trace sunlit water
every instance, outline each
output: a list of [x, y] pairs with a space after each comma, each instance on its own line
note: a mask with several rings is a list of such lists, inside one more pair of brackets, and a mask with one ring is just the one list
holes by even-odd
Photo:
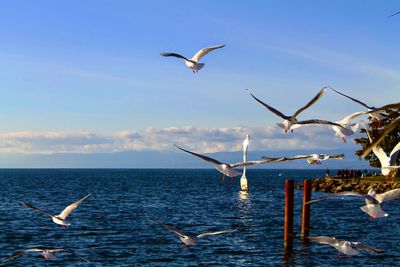
[[[303, 179], [324, 176], [324, 170], [249, 170], [248, 174], [250, 193], [239, 194], [239, 178], [231, 183], [228, 177], [223, 184], [216, 170], [0, 170], [0, 256], [4, 257], [18, 251], [33, 247], [71, 248], [92, 262], [88, 263], [64, 254], [58, 254], [55, 260], [46, 262], [37, 254], [25, 254], [9, 262], [9, 266], [178, 266], [203, 266], [323, 266], [334, 265], [371, 266], [399, 266], [400, 201], [394, 201], [383, 204], [383, 209], [391, 215], [383, 219], [371, 220], [358, 208], [364, 204], [359, 199], [349, 200], [333, 199], [321, 202], [312, 206], [311, 235], [327, 235], [365, 243], [385, 250], [384, 254], [376, 255], [366, 252], [348, 259], [336, 257], [336, 250], [329, 246], [314, 243], [307, 247], [303, 246], [300, 239], [300, 227], [302, 191], [295, 190], [295, 236], [294, 253], [290, 259], [284, 258], [283, 245], [284, 179], [290, 176], [299, 184]], [[82, 197], [89, 193], [93, 195], [67, 218], [71, 225], [67, 230], [51, 222], [50, 218], [21, 206], [20, 201], [24, 200], [44, 209], [58, 214], [65, 206]], [[197, 245], [184, 250], [177, 236], [158, 225], [149, 223], [146, 217], [167, 223], [192, 235], [208, 231], [238, 228], [238, 232], [200, 239]], [[314, 193], [315, 198], [323, 193]]]

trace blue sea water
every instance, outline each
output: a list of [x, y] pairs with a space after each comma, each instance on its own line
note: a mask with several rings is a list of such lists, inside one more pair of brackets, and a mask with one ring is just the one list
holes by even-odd
[[[65, 254], [58, 254], [55, 260], [46, 262], [36, 254], [25, 254], [7, 263], [11, 266], [248, 266], [400, 266], [399, 242], [400, 224], [399, 200], [383, 204], [383, 209], [390, 214], [387, 218], [372, 220], [358, 208], [364, 204], [359, 200], [330, 199], [312, 206], [311, 235], [326, 235], [353, 241], [359, 241], [386, 251], [382, 255], [364, 252], [347, 260], [342, 257], [337, 260], [335, 248], [315, 243], [303, 247], [300, 236], [302, 190], [295, 190], [295, 234], [294, 253], [289, 257], [284, 257], [283, 244], [284, 181], [288, 177], [300, 184], [304, 178], [322, 177], [325, 170], [250, 170], [247, 175], [250, 189], [249, 194], [240, 194], [238, 177], [231, 183], [228, 177], [223, 184], [218, 171], [202, 169], [191, 170], [153, 169], [89, 169], [29, 169], [9, 170], [0, 170], [0, 257], [5, 257], [17, 251], [35, 247], [70, 248], [88, 259], [91, 264]], [[183, 251], [180, 240], [176, 236], [159, 225], [150, 223], [146, 218], [154, 219], [174, 226], [189, 234], [196, 234], [209, 231], [237, 228], [237, 232], [200, 239], [197, 245]], [[19, 201], [24, 200], [36, 206], [57, 214], [66, 206], [89, 193], [93, 194], [67, 218], [71, 225], [67, 230], [53, 223], [50, 218], [22, 206]], [[313, 193], [315, 198], [323, 193]]]

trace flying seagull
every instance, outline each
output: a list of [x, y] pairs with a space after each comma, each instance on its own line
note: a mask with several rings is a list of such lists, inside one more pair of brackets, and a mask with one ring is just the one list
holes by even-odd
[[71, 225], [70, 224], [66, 222], [66, 219], [70, 213], [74, 210], [87, 198], [92, 194], [88, 194], [88, 195], [81, 199], [73, 203], [68, 206], [58, 215], [54, 215], [43, 210], [35, 207], [29, 203], [21, 200], [21, 204], [36, 211], [40, 212], [51, 217], [54, 223], [55, 223], [62, 226], [62, 227], [66, 228]]
[[3, 262], [11, 260], [22, 255], [26, 253], [32, 252], [36, 252], [41, 254], [44, 258], [46, 260], [51, 260], [55, 259], [55, 258], [54, 254], [59, 253], [68, 253], [73, 255], [74, 256], [86, 261], [86, 262], [90, 262], [90, 261], [83, 257], [75, 253], [74, 250], [70, 249], [57, 249], [39, 248], [33, 248], [18, 252], [17, 252], [5, 258]]
[[[400, 166], [396, 165], [397, 158], [400, 152], [400, 141], [391, 151], [389, 157], [380, 145], [378, 144], [372, 147], [372, 150], [375, 155], [379, 160], [381, 165], [381, 169], [382, 175], [390, 177], [395, 177], [397, 173], [397, 170]], [[370, 143], [373, 143], [370, 133], [366, 127], [365, 129]]]
[[338, 94], [339, 94], [361, 105], [367, 109], [369, 116], [373, 118], [376, 125], [380, 127], [380, 121], [382, 117], [381, 113], [388, 109], [400, 108], [400, 103], [396, 103], [385, 105], [381, 107], [377, 108], [372, 106], [370, 106], [359, 100], [349, 96], [336, 90], [331, 87], [328, 87], [332, 90]]
[[341, 125], [341, 127], [339, 127], [335, 125], [331, 126], [334, 131], [335, 131], [335, 135], [341, 138], [346, 144], [346, 140], [345, 137], [353, 135], [357, 130], [359, 125], [357, 124], [359, 123], [351, 123], [349, 122], [355, 118], [356, 117], [365, 114], [367, 114], [367, 112], [356, 112], [354, 113], [349, 115], [345, 117], [342, 120], [335, 122]]
[[[248, 191], [248, 183], [246, 175], [246, 165], [244, 165], [243, 168], [243, 172], [242, 176], [240, 180], [241, 190], [244, 191]], [[246, 163], [247, 161], [247, 156], [248, 148], [250, 141], [250, 136], [246, 134], [246, 138], [243, 142], [243, 163]]]
[[400, 123], [400, 117], [398, 117], [382, 130], [381, 131], [373, 142], [366, 148], [365, 148], [361, 157], [364, 158], [371, 152], [374, 147], [380, 144], [387, 135], [388, 134], [396, 128]]
[[232, 164], [224, 163], [210, 157], [193, 152], [190, 151], [182, 148], [174, 144], [175, 147], [183, 151], [199, 158], [209, 163], [214, 165], [217, 170], [223, 174], [222, 180], [224, 180], [225, 176], [231, 177], [231, 178], [242, 175], [241, 174], [241, 173], [233, 169], [236, 168], [246, 166], [250, 166], [268, 162], [265, 160], [249, 161]]
[[169, 225], [161, 223], [161, 222], [149, 219], [148, 220], [152, 222], [160, 225], [172, 232], [176, 234], [183, 243], [183, 248], [184, 246], [188, 247], [196, 244], [197, 240], [204, 237], [209, 236], [230, 233], [237, 231], [237, 229], [223, 230], [225, 231], [208, 232], [204, 233], [194, 236], [190, 236], [175, 228]]
[[284, 119], [282, 123], [277, 123], [278, 126], [282, 128], [287, 132], [289, 131], [293, 132], [293, 129], [300, 127], [303, 124], [325, 124], [334, 125], [341, 128], [340, 124], [324, 120], [315, 119], [299, 121], [297, 120], [297, 116], [306, 109], [315, 103], [324, 94], [328, 87], [325, 87], [320, 90], [318, 94], [304, 106], [297, 110], [293, 115], [289, 116], [285, 115], [276, 109], [257, 98], [247, 89], [246, 90], [254, 99], [265, 107], [276, 115]]
[[321, 162], [329, 159], [338, 160], [343, 160], [344, 158], [344, 154], [333, 155], [321, 154], [310, 154], [308, 155], [299, 155], [292, 157], [287, 157], [275, 158], [263, 156], [262, 159], [267, 160], [271, 162], [278, 162], [289, 161], [293, 160], [306, 159], [309, 164], [312, 165], [319, 165], [323, 163]]
[[381, 209], [380, 204], [386, 201], [398, 199], [400, 198], [400, 189], [394, 189], [378, 195], [374, 189], [370, 189], [367, 194], [365, 194], [354, 192], [344, 192], [329, 194], [325, 196], [306, 202], [306, 204], [311, 204], [326, 199], [333, 197], [346, 197], [346, 196], [363, 198], [367, 205], [360, 207], [361, 210], [369, 215], [371, 219], [387, 217], [389, 215]]
[[205, 63], [199, 63], [200, 59], [207, 54], [212, 51], [216, 49], [222, 48], [226, 45], [217, 45], [215, 46], [208, 47], [200, 50], [190, 59], [187, 58], [179, 54], [175, 53], [163, 53], [159, 54], [162, 56], [169, 57], [174, 57], [179, 58], [185, 60], [185, 63], [187, 67], [191, 69], [193, 73], [197, 73], [198, 71], [204, 67]]
[[376, 253], [382, 253], [385, 251], [369, 246], [365, 245], [359, 242], [355, 242], [343, 240], [336, 239], [335, 237], [323, 236], [317, 236], [315, 237], [306, 237], [310, 240], [317, 243], [330, 245], [332, 246], [339, 251], [338, 256], [341, 253], [347, 256], [351, 256], [359, 254], [359, 250], [365, 250]]

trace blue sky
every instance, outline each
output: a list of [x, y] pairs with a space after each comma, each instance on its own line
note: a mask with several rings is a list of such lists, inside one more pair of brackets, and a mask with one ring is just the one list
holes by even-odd
[[[310, 147], [338, 148], [348, 146], [335, 138], [332, 131], [317, 129], [300, 130], [300, 134], [283, 136], [273, 124], [280, 120], [256, 103], [245, 92], [245, 88], [250, 88], [254, 94], [289, 115], [324, 86], [330, 85], [375, 106], [400, 101], [400, 16], [387, 17], [400, 9], [400, 1], [342, 1], [29, 1], [0, 1], [0, 108], [0, 153], [112, 152], [130, 150], [160, 150], [171, 149], [170, 142], [177, 142], [204, 152], [211, 152], [237, 149], [246, 132], [254, 133], [254, 149], [283, 149], [286, 139], [291, 149]], [[317, 117], [336, 121], [352, 112], [359, 111], [360, 107], [329, 91], [318, 103], [302, 114], [303, 118]], [[224, 43], [226, 47], [202, 58], [206, 65], [196, 76], [177, 59], [160, 57], [160, 52], [177, 52], [190, 57], [202, 47]], [[220, 139], [210, 142], [210, 133], [223, 133]]]

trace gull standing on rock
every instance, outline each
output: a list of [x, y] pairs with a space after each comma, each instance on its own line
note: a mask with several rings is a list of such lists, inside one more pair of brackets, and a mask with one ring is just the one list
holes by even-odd
[[51, 217], [54, 223], [55, 223], [62, 226], [62, 227], [66, 228], [71, 225], [70, 224], [66, 222], [66, 219], [72, 211], [76, 209], [83, 201], [91, 195], [92, 194], [88, 194], [88, 195], [81, 199], [73, 203], [68, 206], [58, 215], [54, 215], [43, 210], [35, 207], [29, 203], [21, 200], [21, 204], [29, 208], [42, 213]]
[[198, 239], [201, 238], [208, 236], [223, 234], [228, 233], [236, 232], [237, 230], [238, 229], [223, 230], [225, 231], [208, 232], [204, 233], [194, 236], [190, 236], [175, 228], [169, 225], [161, 223], [161, 222], [149, 219], [148, 220], [152, 222], [160, 225], [172, 232], [176, 234], [183, 243], [182, 247], [186, 246], [187, 248], [190, 246], [195, 245]]
[[169, 57], [174, 57], [179, 58], [185, 60], [185, 63], [188, 68], [192, 70], [193, 73], [198, 73], [198, 71], [204, 67], [205, 63], [199, 63], [200, 59], [207, 54], [212, 51], [216, 49], [222, 48], [226, 45], [217, 45], [215, 46], [208, 47], [200, 50], [190, 59], [187, 58], [179, 54], [175, 53], [163, 53], [159, 54], [162, 56]]
[[365, 250], [370, 251], [376, 253], [382, 253], [385, 251], [369, 246], [365, 245], [359, 242], [354, 242], [343, 240], [336, 239], [335, 237], [323, 236], [319, 236], [315, 237], [306, 237], [310, 240], [321, 244], [327, 244], [332, 246], [339, 251], [337, 257], [341, 253], [349, 257], [355, 255], [359, 254], [359, 250]]
[[293, 115], [289, 116], [285, 115], [276, 109], [257, 98], [247, 89], [246, 90], [254, 99], [265, 107], [276, 115], [285, 120], [281, 123], [277, 123], [278, 126], [284, 129], [286, 133], [289, 131], [293, 132], [293, 129], [300, 127], [303, 124], [323, 124], [334, 125], [338, 127], [342, 127], [340, 124], [329, 121], [317, 119], [306, 120], [300, 121], [297, 120], [297, 116], [306, 109], [315, 103], [324, 94], [328, 87], [323, 87], [317, 95], [304, 106], [297, 110]]

